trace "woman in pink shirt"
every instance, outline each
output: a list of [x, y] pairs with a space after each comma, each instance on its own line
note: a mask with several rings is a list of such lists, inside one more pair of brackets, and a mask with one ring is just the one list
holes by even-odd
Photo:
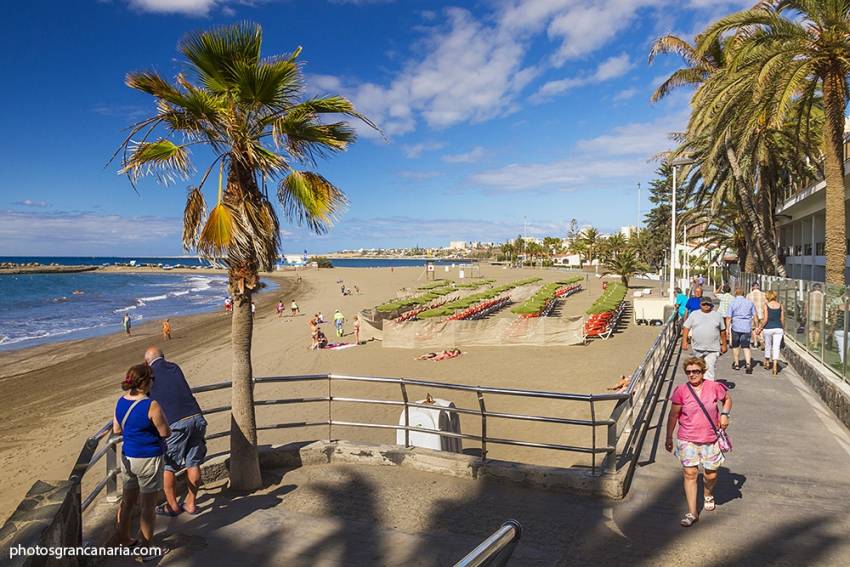
[[[718, 443], [718, 436], [699, 404], [695, 395], [701, 400], [713, 423], [724, 429], [728, 427], [732, 401], [723, 384], [704, 379], [706, 363], [700, 356], [686, 359], [683, 366], [688, 381], [676, 387], [670, 399], [672, 405], [668, 416], [665, 449], [669, 452], [674, 450], [683, 467], [685, 493], [688, 507], [688, 511], [680, 522], [683, 527], [688, 527], [698, 520], [697, 499], [697, 483], [700, 464], [704, 471], [704, 509], [712, 512], [715, 508], [713, 492], [717, 479], [717, 470], [725, 460]], [[723, 412], [718, 412], [718, 403], [723, 403]], [[678, 432], [674, 443], [673, 434], [678, 424]]]

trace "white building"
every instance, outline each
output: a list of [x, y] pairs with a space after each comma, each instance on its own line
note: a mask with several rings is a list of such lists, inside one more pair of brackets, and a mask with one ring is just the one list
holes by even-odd
[[465, 241], [450, 241], [448, 248], [448, 249], [453, 250], [463, 250], [467, 249], [467, 242]]
[[637, 227], [632, 225], [627, 225], [629, 226], [624, 226], [620, 228], [620, 234], [626, 238], [629, 238], [638, 231]]

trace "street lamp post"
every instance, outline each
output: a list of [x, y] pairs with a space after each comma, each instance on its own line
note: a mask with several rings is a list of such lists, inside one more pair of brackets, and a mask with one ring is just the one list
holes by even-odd
[[676, 246], [677, 196], [677, 167], [691, 164], [695, 161], [689, 158], [681, 157], [675, 159], [670, 163], [673, 168], [672, 184], [671, 207], [671, 230], [670, 253], [670, 268], [669, 297], [671, 301], [675, 302], [675, 292]]

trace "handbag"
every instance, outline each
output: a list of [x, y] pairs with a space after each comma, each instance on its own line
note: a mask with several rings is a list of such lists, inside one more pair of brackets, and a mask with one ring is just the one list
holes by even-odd
[[687, 384], [688, 388], [702, 410], [712, 427], [717, 437], [717, 442], [722, 453], [731, 452], [732, 450], [732, 443], [730, 438], [725, 430], [716, 426], [699, 397], [689, 382]]

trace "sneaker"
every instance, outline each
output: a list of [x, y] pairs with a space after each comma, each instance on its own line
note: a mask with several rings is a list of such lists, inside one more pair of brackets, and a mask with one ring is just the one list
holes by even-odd
[[753, 372], [753, 365], [752, 363], [748, 365], [747, 365], [745, 370], [746, 374], [752, 374]]

